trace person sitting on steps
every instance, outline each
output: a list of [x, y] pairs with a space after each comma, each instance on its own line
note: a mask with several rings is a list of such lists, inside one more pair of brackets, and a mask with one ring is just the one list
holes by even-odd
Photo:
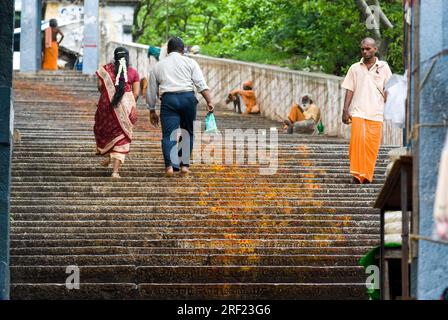
[[252, 81], [247, 81], [243, 83], [243, 89], [236, 89], [231, 91], [228, 96], [226, 100], [226, 104], [233, 102], [234, 104], [234, 108], [235, 112], [249, 114], [256, 114], [260, 113], [260, 110], [256, 100], [255, 93], [253, 90], [253, 85]]
[[284, 131], [290, 134], [295, 133], [314, 133], [317, 125], [320, 119], [320, 110], [314, 103], [310, 94], [305, 94], [302, 98], [302, 107], [298, 104], [294, 103], [292, 106], [288, 116], [288, 120], [284, 120]]

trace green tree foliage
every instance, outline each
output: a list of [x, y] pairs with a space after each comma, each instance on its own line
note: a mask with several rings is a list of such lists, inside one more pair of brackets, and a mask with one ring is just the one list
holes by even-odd
[[[340, 75], [344, 74], [350, 65], [360, 58], [359, 45], [362, 38], [375, 35], [366, 26], [363, 14], [353, 0], [223, 0], [142, 0], [136, 14], [134, 29], [135, 40], [141, 43], [159, 45], [166, 41], [168, 35], [180, 35], [188, 45], [201, 45], [202, 52], [213, 56], [234, 58], [249, 61], [274, 64], [302, 70], [319, 71]], [[383, 11], [395, 27], [391, 29], [381, 26], [382, 43], [381, 58], [388, 61], [395, 73], [403, 72], [402, 52], [403, 42], [403, 34], [402, 25], [403, 13], [401, 0], [382, 0], [381, 5]], [[169, 30], [167, 35], [166, 29], [166, 21], [167, 11]]]

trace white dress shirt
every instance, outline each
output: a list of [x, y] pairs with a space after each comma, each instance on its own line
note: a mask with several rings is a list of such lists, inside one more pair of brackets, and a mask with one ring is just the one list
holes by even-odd
[[149, 110], [154, 110], [159, 92], [161, 97], [164, 93], [175, 92], [192, 92], [196, 88], [200, 92], [209, 89], [199, 66], [196, 61], [177, 52], [172, 52], [165, 58], [157, 63], [154, 68], [150, 73], [148, 87], [146, 94], [146, 102], [147, 100]]

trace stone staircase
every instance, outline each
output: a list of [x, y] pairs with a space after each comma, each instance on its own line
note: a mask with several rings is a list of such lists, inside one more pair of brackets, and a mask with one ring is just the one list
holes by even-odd
[[[110, 179], [110, 169], [99, 166], [92, 129], [97, 99], [96, 79], [71, 72], [56, 72], [33, 75], [15, 74], [15, 126], [20, 131], [21, 141], [14, 145], [12, 178], [11, 271], [11, 298], [16, 299], [366, 299], [365, 274], [357, 260], [379, 242], [379, 214], [371, 207], [383, 181], [388, 148], [382, 147], [377, 164], [376, 179], [372, 185], [355, 186], [350, 184], [347, 141], [323, 136], [307, 138], [279, 133], [279, 167], [276, 175], [259, 175], [257, 165], [193, 164], [193, 175], [186, 177], [164, 178], [160, 144], [161, 132], [149, 126], [149, 115], [143, 104], [139, 103], [139, 118], [130, 154], [121, 171], [122, 179]], [[281, 124], [256, 116], [241, 116], [219, 108], [215, 113], [220, 128], [268, 129]], [[68, 290], [65, 285], [68, 265], [76, 265], [80, 271], [80, 289]], [[202, 120], [206, 113], [201, 107], [197, 118]]]

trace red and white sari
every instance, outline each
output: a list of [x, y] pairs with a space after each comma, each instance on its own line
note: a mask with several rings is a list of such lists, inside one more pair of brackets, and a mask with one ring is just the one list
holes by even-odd
[[[100, 68], [96, 73], [102, 84], [100, 98], [97, 107], [95, 118], [94, 132], [96, 141], [97, 150], [97, 154], [102, 155], [109, 154], [111, 158], [118, 159], [123, 163], [126, 155], [130, 150], [130, 145], [132, 140], [133, 128], [137, 120], [136, 104], [132, 90], [132, 84], [126, 83], [125, 88], [125, 92], [120, 102], [116, 108], [111, 107], [111, 102], [115, 93], [115, 75], [114, 64], [110, 63]], [[130, 67], [127, 71], [131, 71]]]

